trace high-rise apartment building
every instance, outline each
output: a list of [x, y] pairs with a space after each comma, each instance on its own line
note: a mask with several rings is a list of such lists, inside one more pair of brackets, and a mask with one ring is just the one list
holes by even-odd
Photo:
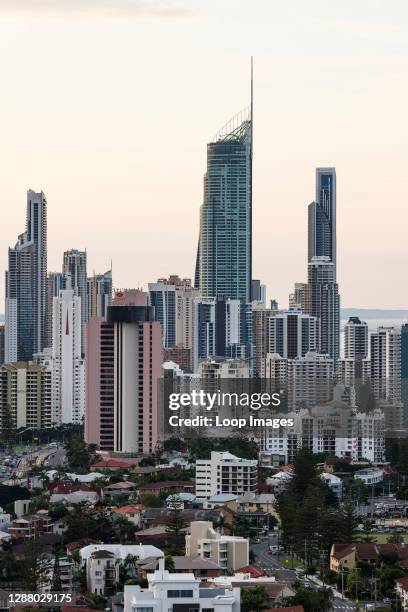
[[212, 451], [210, 460], [196, 460], [196, 496], [201, 499], [208, 498], [218, 494], [229, 493], [239, 495], [249, 492], [254, 492], [257, 490], [258, 478], [258, 464], [257, 460], [244, 459], [236, 456], [228, 452], [216, 452]]
[[399, 403], [401, 400], [401, 332], [393, 327], [384, 327], [380, 326], [376, 332], [370, 335], [371, 384], [371, 386], [375, 399], [380, 400], [385, 400], [391, 403]]
[[53, 314], [53, 301], [54, 297], [58, 297], [61, 290], [67, 289], [71, 289], [71, 276], [69, 273], [57, 272], [49, 272], [47, 276], [47, 334], [45, 346], [49, 348], [52, 346], [52, 336]]
[[326, 355], [310, 352], [303, 357], [292, 359], [283, 358], [278, 354], [268, 354], [263, 362], [262, 373], [263, 378], [269, 379], [272, 392], [274, 391], [281, 392], [282, 406], [286, 406], [288, 410], [298, 410], [302, 408], [312, 407], [320, 403], [328, 401], [332, 396], [334, 376], [333, 360]]
[[218, 297], [216, 303], [216, 340], [215, 355], [218, 357], [240, 357], [242, 353], [241, 340], [241, 301], [228, 299]]
[[83, 355], [85, 348], [85, 325], [87, 321], [88, 308], [87, 305], [87, 255], [86, 251], [80, 251], [76, 249], [70, 249], [72, 250], [65, 251], [63, 257], [63, 274], [69, 274], [71, 279], [71, 287], [75, 292], [75, 294], [81, 298], [81, 323], [82, 341], [81, 348]]
[[198, 256], [199, 273], [196, 273], [202, 296], [207, 298], [221, 296], [232, 299], [237, 299], [246, 303], [251, 301], [252, 265], [252, 109], [237, 115], [217, 134], [212, 142], [207, 145], [207, 169], [204, 179], [204, 197], [200, 213], [200, 230]]
[[52, 348], [52, 388], [53, 422], [59, 423], [81, 423], [84, 413], [85, 385], [85, 368], [81, 348], [81, 333], [82, 329], [81, 310], [81, 298], [75, 294], [73, 289], [60, 290], [58, 297], [53, 297], [53, 325]]
[[176, 346], [191, 349], [192, 345], [192, 321], [193, 299], [199, 296], [199, 291], [191, 286], [191, 279], [180, 279], [177, 275], [172, 275], [167, 279], [158, 279], [157, 283], [149, 283], [149, 304], [154, 307], [154, 313], [155, 319], [161, 323], [163, 334], [163, 345], [166, 349], [171, 348]]
[[95, 443], [102, 448], [119, 452], [153, 452], [157, 443], [158, 427], [157, 409], [158, 395], [157, 383], [160, 376], [162, 347], [161, 328], [160, 323], [154, 320], [152, 307], [147, 305], [147, 294], [140, 291], [133, 290], [116, 293], [112, 305], [108, 309], [108, 317], [106, 322], [99, 318], [90, 319], [87, 328], [86, 385], [86, 419], [85, 434], [87, 441]]
[[317, 318], [299, 311], [291, 310], [279, 313], [275, 313], [266, 320], [267, 330], [268, 353], [276, 353], [285, 358], [292, 359], [299, 357], [303, 357], [309, 352], [318, 352], [320, 347], [320, 322]]
[[193, 372], [197, 371], [198, 364], [199, 360], [206, 359], [216, 354], [216, 298], [196, 298], [193, 302], [193, 343], [192, 360]]
[[293, 427], [269, 428], [265, 429], [261, 445], [263, 453], [281, 456], [286, 463], [293, 462], [299, 448], [307, 448], [314, 453], [324, 453], [339, 457], [348, 457], [355, 461], [366, 460], [381, 464], [385, 457], [385, 420], [384, 413], [378, 409], [363, 413], [337, 400], [322, 405], [318, 403], [307, 409], [303, 409], [283, 415], [287, 418], [293, 418]]
[[295, 283], [293, 293], [289, 294], [289, 309], [294, 310], [298, 310], [305, 311], [306, 305], [307, 283]]
[[87, 279], [87, 300], [86, 298], [87, 314], [86, 319], [87, 321], [94, 317], [98, 317], [107, 318], [107, 308], [111, 305], [112, 301], [113, 282], [112, 281], [112, 271], [110, 270], [102, 274], [95, 274], [91, 277]]
[[2, 365], [5, 361], [5, 325], [1, 323], [0, 324], [0, 365]]
[[359, 360], [365, 359], [368, 355], [368, 327], [366, 322], [361, 320], [357, 317], [350, 317], [344, 327], [344, 336], [345, 340], [344, 353], [345, 358], [349, 358]]
[[336, 173], [335, 168], [316, 168], [316, 191], [315, 202], [312, 202], [309, 206], [308, 243], [308, 257], [309, 263], [315, 257], [328, 257], [330, 261], [334, 264], [334, 278], [336, 281]]
[[27, 362], [8, 363], [0, 367], [0, 409], [2, 417], [9, 412], [14, 428], [44, 429], [51, 426], [51, 371], [45, 367]]
[[257, 302], [252, 304], [252, 333], [253, 355], [253, 373], [255, 377], [260, 377], [262, 370], [262, 364], [268, 352], [268, 320], [272, 313], [271, 309], [267, 309], [263, 303]]
[[27, 211], [25, 232], [18, 237], [18, 241], [14, 248], [9, 248], [8, 257], [8, 269], [6, 273], [5, 302], [5, 363], [31, 360], [34, 353], [41, 351], [46, 345], [47, 295], [47, 202], [43, 192], [36, 193], [30, 189], [27, 193]]
[[340, 298], [338, 290], [338, 286], [335, 280], [335, 266], [328, 256], [314, 256], [310, 261], [308, 265], [308, 285], [306, 299], [306, 312], [320, 320], [320, 352], [329, 355], [332, 360], [336, 363], [340, 355]]
[[406, 419], [408, 416], [408, 323], [401, 325], [401, 399], [403, 404], [404, 410], [404, 415]]

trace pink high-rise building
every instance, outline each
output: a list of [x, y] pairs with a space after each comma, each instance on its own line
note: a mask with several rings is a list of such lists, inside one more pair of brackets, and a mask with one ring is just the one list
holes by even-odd
[[88, 443], [94, 443], [102, 450], [112, 450], [118, 452], [150, 453], [154, 451], [157, 441], [158, 421], [157, 417], [158, 395], [158, 380], [160, 376], [162, 351], [161, 324], [154, 320], [153, 309], [147, 305], [147, 294], [137, 290], [118, 292], [108, 310], [107, 320], [92, 318], [87, 325], [86, 395], [85, 436]]

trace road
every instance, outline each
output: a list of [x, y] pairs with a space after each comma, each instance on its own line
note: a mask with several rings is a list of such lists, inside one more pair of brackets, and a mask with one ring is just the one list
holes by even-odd
[[[269, 554], [269, 545], [275, 545], [279, 542], [276, 534], [268, 539], [261, 540], [261, 542], [252, 544], [251, 549], [255, 555], [255, 563], [259, 563], [260, 566], [266, 570], [272, 570], [277, 579], [287, 581], [293, 583], [297, 577], [296, 571], [288, 568], [283, 562], [289, 558], [285, 555], [280, 557]], [[332, 610], [336, 612], [351, 612], [357, 609], [355, 605], [348, 600], [344, 599], [337, 593], [333, 600]], [[309, 577], [302, 577], [300, 580], [301, 584], [313, 588], [319, 588], [323, 584], [316, 578], [311, 576]]]
[[53, 469], [63, 466], [65, 462], [66, 455], [65, 451], [63, 447], [59, 447], [54, 451], [51, 452], [53, 453], [49, 455], [47, 460], [49, 469]]

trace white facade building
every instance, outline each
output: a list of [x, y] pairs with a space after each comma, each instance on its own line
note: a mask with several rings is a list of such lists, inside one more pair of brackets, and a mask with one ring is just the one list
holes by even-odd
[[372, 485], [377, 484], [382, 482], [384, 478], [384, 471], [379, 468], [368, 468], [362, 469], [354, 472], [354, 478], [361, 480], [364, 484], [368, 485]]
[[53, 298], [53, 323], [52, 346], [52, 383], [53, 423], [80, 423], [84, 414], [85, 388], [84, 371], [84, 361], [82, 357], [81, 338], [82, 323], [81, 318], [81, 297], [77, 296], [72, 289], [60, 291], [59, 296]]
[[124, 612], [210, 612], [240, 612], [240, 589], [200, 588], [200, 579], [195, 578], [193, 573], [171, 573], [164, 569], [164, 560], [159, 560], [159, 570], [147, 575], [148, 583], [148, 589], [143, 589], [137, 585], [125, 585], [124, 594]]
[[266, 428], [261, 444], [263, 453], [277, 454], [284, 456], [287, 463], [292, 463], [298, 448], [307, 447], [314, 453], [327, 453], [339, 457], [350, 457], [354, 460], [366, 459], [372, 462], [379, 463], [384, 461], [385, 449], [385, 420], [384, 413], [380, 410], [376, 409], [368, 413], [361, 413], [341, 402], [334, 400], [327, 404], [282, 415], [286, 418], [294, 418], [294, 427]]
[[235, 456], [228, 452], [218, 452], [212, 451], [210, 460], [196, 460], [196, 497], [200, 499], [205, 499], [217, 495], [227, 493], [241, 495], [247, 492], [255, 492], [257, 488], [258, 466], [257, 460], [243, 459]]

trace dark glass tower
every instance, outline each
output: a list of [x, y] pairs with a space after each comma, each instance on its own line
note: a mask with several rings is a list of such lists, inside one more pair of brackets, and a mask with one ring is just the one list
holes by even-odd
[[336, 272], [336, 173], [335, 168], [316, 168], [316, 200], [309, 205], [308, 236], [308, 261], [310, 262], [313, 257], [327, 256], [333, 262]]
[[6, 273], [6, 305], [5, 358], [6, 363], [11, 362], [32, 360], [33, 354], [41, 351], [46, 346], [47, 334], [47, 202], [43, 192], [36, 193], [30, 189], [27, 193], [27, 206], [26, 231], [18, 237], [18, 241], [14, 248], [9, 248], [8, 259], [8, 269]]
[[204, 297], [214, 297], [219, 296], [249, 302], [251, 297], [252, 263], [252, 246], [251, 242], [252, 226], [252, 120], [250, 111], [245, 111], [232, 119], [216, 136], [213, 142], [207, 145], [207, 171], [204, 178], [204, 198], [200, 215], [199, 264], [199, 279], [201, 292]]

